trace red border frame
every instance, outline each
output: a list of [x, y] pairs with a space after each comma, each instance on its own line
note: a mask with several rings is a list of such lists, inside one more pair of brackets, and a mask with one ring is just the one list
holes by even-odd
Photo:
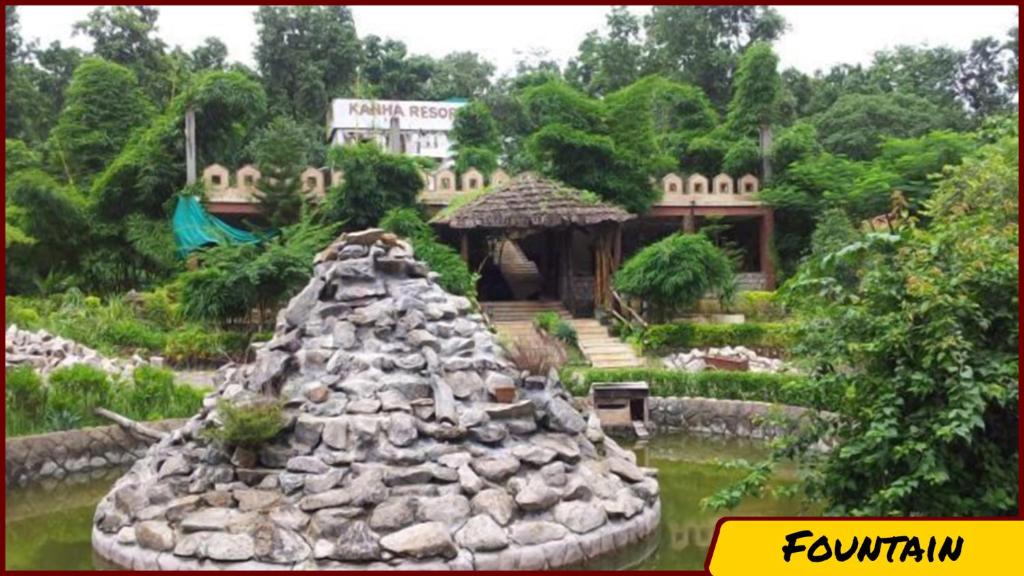
[[[743, 520], [759, 521], [772, 520], [889, 521], [904, 520], [927, 521], [951, 520], [962, 521], [996, 520], [1001, 521], [1019, 521], [1024, 519], [1024, 482], [1024, 464], [1018, 455], [1018, 516], [1012, 517], [975, 517], [955, 518], [933, 517], [900, 518], [886, 517], [794, 517], [790, 516], [766, 517], [726, 516], [717, 521], [704, 563], [704, 570], [636, 571], [630, 572], [655, 574], [665, 572], [684, 574], [710, 574], [709, 566], [723, 523], [728, 521]], [[449, 5], [453, 6], [478, 5], [512, 6], [517, 5], [550, 5], [556, 3], [531, 0], [516, 2], [482, 2], [462, 1], [437, 3], [427, 2], [397, 2], [393, 1], [369, 2], [356, 0], [345, 5], [381, 5], [404, 6], [416, 5], [433, 6]], [[785, 5], [839, 6], [865, 5], [891, 6], [892, 2], [873, 0], [858, 2], [816, 2], [804, 0], [769, 3], [776, 6]], [[979, 4], [942, 0], [935, 2], [900, 2], [901, 5], [929, 6], [934, 5], [993, 5], [1020, 6], [1020, 2], [986, 2]], [[73, 0], [69, 2], [3, 2], [4, 6], [13, 5], [25, 6], [84, 5], [88, 3]], [[648, 5], [705, 4], [694, 2], [669, 2], [655, 0], [641, 3], [621, 2], [617, 4]], [[209, 6], [208, 2], [190, 1], [150, 3], [154, 6], [194, 5]], [[602, 3], [573, 0], [557, 2], [557, 5], [611, 5]], [[10, 571], [13, 573], [54, 574], [75, 573], [88, 571]], [[230, 0], [216, 4], [231, 5], [260, 5]], [[6, 287], [6, 252], [1, 258], [5, 268], [0, 274]], [[285, 2], [290, 5], [321, 4], [312, 1]], [[1024, 449], [1024, 439], [1018, 433], [1018, 454]], [[1024, 397], [1018, 396], [1018, 415], [1024, 408]], [[753, 4], [749, 2], [716, 1], [714, 4]], [[1021, 290], [1018, 282], [1019, 312], [1024, 310], [1024, 304], [1020, 303]], [[0, 118], [6, 119], [6, 98]], [[129, 574], [133, 571], [108, 571], [112, 574]], [[6, 543], [0, 554], [6, 563]], [[576, 573], [600, 573], [596, 570], [584, 570]], [[497, 574], [502, 572], [480, 571], [481, 574]], [[1018, 342], [1018, 352], [1024, 350], [1024, 345]], [[4, 496], [0, 497], [6, 506], [6, 490]], [[3, 465], [6, 478], [6, 460]], [[1018, 387], [1020, 380], [1020, 374], [1018, 369]], [[0, 195], [6, 196], [6, 189]], [[0, 161], [5, 165], [5, 158]], [[1018, 28], [1020, 19], [1018, 12]], [[553, 572], [569, 572], [557, 570]], [[6, 69], [3, 74], [6, 78]]]

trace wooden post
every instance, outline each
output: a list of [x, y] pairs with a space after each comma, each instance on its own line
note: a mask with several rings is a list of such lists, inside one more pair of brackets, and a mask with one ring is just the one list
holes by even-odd
[[567, 228], [564, 232], [564, 246], [563, 253], [566, 263], [565, 269], [566, 271], [567, 289], [569, 298], [569, 305], [570, 311], [574, 316], [576, 312], [576, 296], [574, 288], [574, 275], [572, 243], [573, 232], [571, 228]]
[[775, 290], [775, 276], [774, 267], [771, 256], [771, 246], [774, 228], [774, 213], [773, 208], [765, 207], [761, 220], [759, 246], [759, 257], [761, 270], [765, 280], [765, 290]]
[[622, 226], [620, 223], [616, 223], [614, 233], [613, 262], [613, 272], [618, 270], [621, 265], [622, 257]]
[[186, 158], [186, 181], [188, 185], [194, 184], [197, 179], [196, 154], [196, 140], [195, 117], [194, 109], [189, 108], [186, 112], [185, 116]]
[[468, 232], [464, 231], [460, 233], [460, 252], [462, 259], [469, 265], [469, 243]]
[[682, 218], [682, 231], [687, 234], [691, 234], [696, 231], [695, 218], [694, 214], [684, 214]]

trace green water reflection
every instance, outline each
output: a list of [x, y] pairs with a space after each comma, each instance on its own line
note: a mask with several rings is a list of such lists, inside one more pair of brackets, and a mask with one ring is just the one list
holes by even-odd
[[[719, 514], [701, 510], [700, 499], [740, 476], [738, 471], [723, 468], [714, 461], [735, 458], [757, 459], [765, 454], [765, 446], [757, 442], [684, 435], [669, 435], [656, 437], [646, 447], [636, 448], [639, 463], [658, 468], [662, 491], [662, 521], [657, 533], [639, 545], [586, 568], [623, 568], [661, 570], [700, 569]], [[50, 569], [57, 570], [90, 569], [95, 567], [90, 541], [91, 521], [95, 505], [121, 472], [114, 469], [101, 475], [78, 478], [72, 481], [7, 490], [5, 533], [6, 569]], [[809, 513], [796, 499], [779, 500], [770, 498], [747, 501], [730, 513], [746, 515], [793, 515]]]

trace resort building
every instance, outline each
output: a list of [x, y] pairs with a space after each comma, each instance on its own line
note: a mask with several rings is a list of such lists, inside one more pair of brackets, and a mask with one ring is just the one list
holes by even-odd
[[392, 152], [432, 158], [441, 161], [451, 158], [451, 142], [449, 138], [456, 112], [466, 102], [462, 101], [445, 101], [439, 102], [349, 99], [334, 99], [331, 104], [327, 120], [327, 137], [329, 144], [346, 145], [367, 140], [374, 140], [384, 149]]

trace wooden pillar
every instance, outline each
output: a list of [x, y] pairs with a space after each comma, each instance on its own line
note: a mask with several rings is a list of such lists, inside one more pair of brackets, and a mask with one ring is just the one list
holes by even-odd
[[762, 215], [760, 228], [759, 251], [759, 257], [761, 265], [761, 270], [765, 280], [765, 288], [768, 290], [775, 290], [775, 274], [771, 251], [771, 247], [774, 231], [774, 212], [773, 208], [765, 207]]
[[566, 287], [568, 299], [567, 305], [573, 315], [575, 315], [576, 309], [576, 297], [574, 287], [574, 272], [572, 246], [572, 230], [568, 228], [563, 231], [563, 247], [561, 257], [565, 260]]
[[613, 243], [613, 251], [612, 272], [617, 271], [621, 265], [622, 257], [622, 227], [621, 223], [616, 223], [613, 234], [614, 234]]
[[696, 232], [696, 216], [692, 214], [683, 214], [682, 229], [684, 233], [691, 234]]
[[460, 233], [460, 252], [462, 259], [469, 265], [469, 243], [468, 232], [464, 231]]

